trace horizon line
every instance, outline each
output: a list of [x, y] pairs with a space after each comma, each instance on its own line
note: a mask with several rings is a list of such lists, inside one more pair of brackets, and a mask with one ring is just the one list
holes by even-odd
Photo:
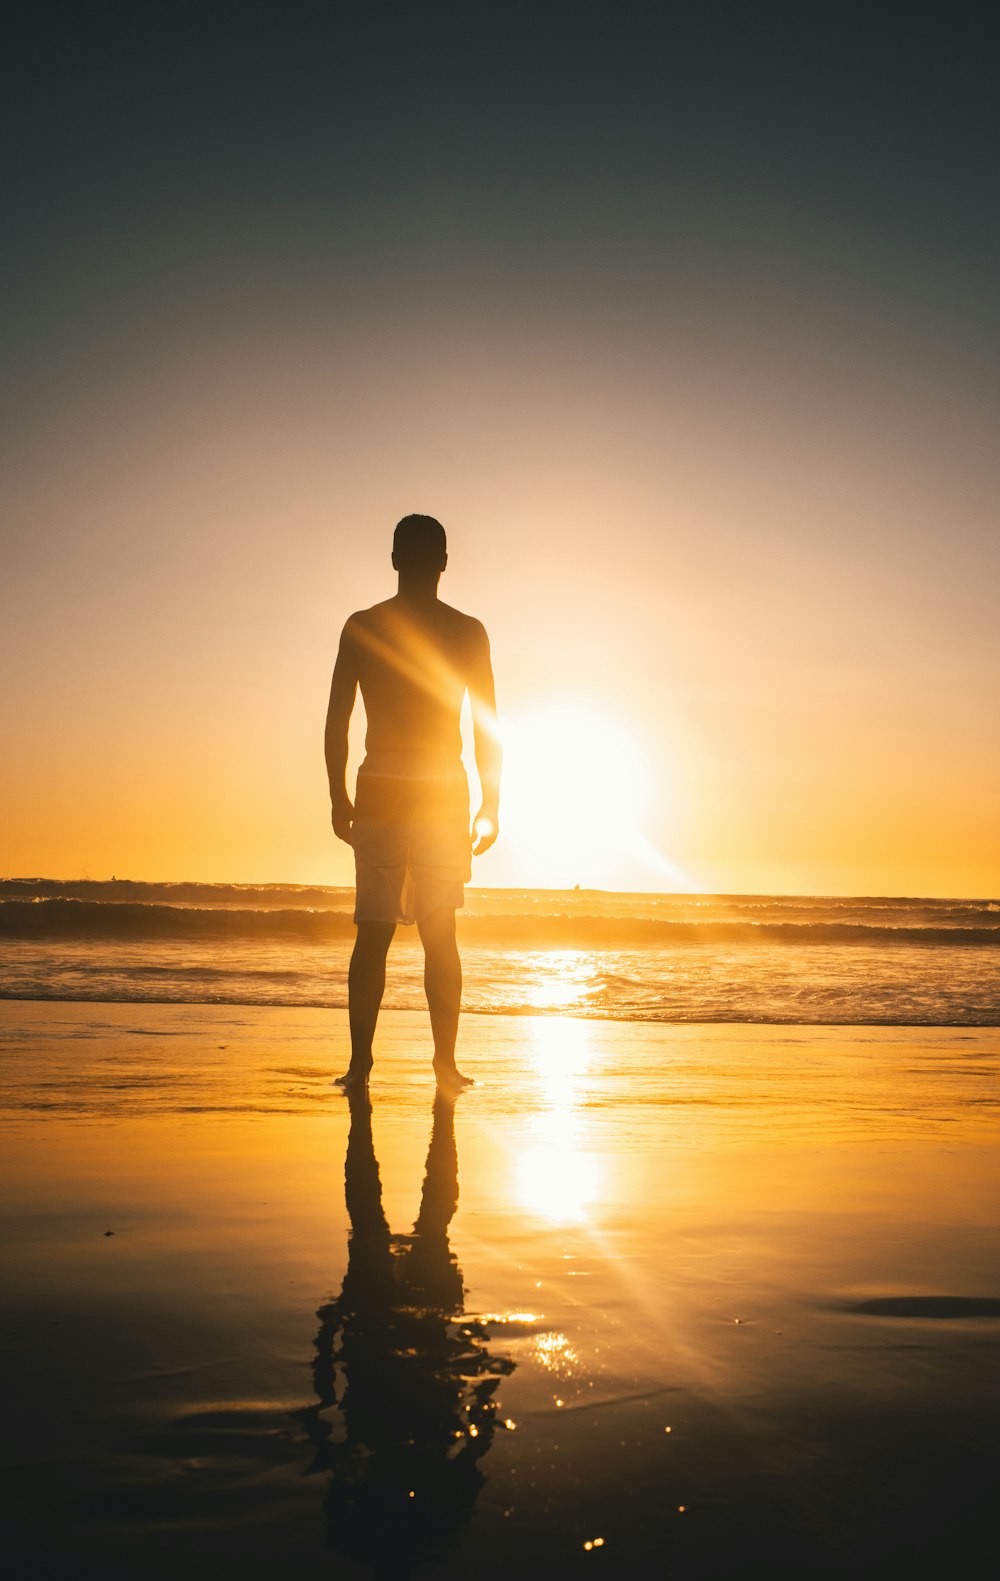
[[[604, 888], [590, 885], [561, 886], [468, 884], [466, 891], [505, 894], [599, 895], [660, 896], [673, 898], [766, 899], [937, 901], [947, 900], [967, 903], [1000, 904], [1000, 895], [960, 895], [941, 893], [905, 893], [787, 890], [753, 891]], [[316, 881], [269, 880], [143, 879], [113, 875], [106, 878], [94, 878], [88, 874], [72, 878], [37, 875], [0, 875], [0, 884], [92, 884], [96, 885], [129, 884], [149, 887], [186, 886], [209, 888], [342, 890], [353, 891], [354, 883], [333, 884]]]

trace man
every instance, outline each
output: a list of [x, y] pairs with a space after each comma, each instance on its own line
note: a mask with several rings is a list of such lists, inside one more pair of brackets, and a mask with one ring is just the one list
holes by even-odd
[[[462, 978], [455, 934], [455, 912], [464, 902], [464, 885], [471, 877], [471, 855], [487, 851], [497, 838], [501, 753], [495, 729], [495, 697], [488, 639], [482, 624], [440, 601], [437, 586], [447, 562], [445, 530], [435, 518], [413, 514], [400, 521], [394, 532], [392, 563], [399, 577], [396, 596], [350, 617], [345, 626], [333, 675], [326, 728], [326, 754], [335, 834], [354, 847], [357, 885], [355, 917], [357, 936], [349, 970], [350, 1069], [338, 1082], [348, 1094], [365, 1088], [372, 1064], [372, 1043], [384, 988], [386, 955], [397, 924], [416, 922], [425, 953], [425, 985], [434, 1043], [433, 1064], [439, 1088], [451, 1096], [472, 1083], [457, 1070], [455, 1056]], [[470, 836], [468, 783], [461, 760], [460, 715], [466, 691], [472, 706], [476, 763], [484, 796]], [[346, 793], [348, 725], [359, 686], [367, 715], [366, 756], [358, 774], [355, 806]]]

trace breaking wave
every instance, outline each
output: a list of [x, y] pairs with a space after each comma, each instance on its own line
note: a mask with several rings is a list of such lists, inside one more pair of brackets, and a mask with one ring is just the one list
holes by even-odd
[[[982, 905], [966, 907], [978, 920], [940, 922], [887, 921], [883, 911], [876, 920], [781, 920], [773, 915], [779, 903], [772, 901], [770, 918], [708, 916], [701, 920], [565, 911], [461, 914], [461, 937], [470, 944], [525, 949], [647, 949], [708, 945], [787, 945], [979, 947], [1000, 947], [1000, 920], [985, 921], [995, 914]], [[351, 912], [344, 908], [277, 905], [269, 908], [49, 897], [0, 899], [0, 936], [24, 939], [97, 939], [201, 941], [248, 940], [311, 943], [345, 940], [354, 933]]]

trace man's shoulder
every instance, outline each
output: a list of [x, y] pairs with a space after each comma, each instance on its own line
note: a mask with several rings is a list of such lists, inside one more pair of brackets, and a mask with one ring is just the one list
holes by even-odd
[[440, 618], [449, 625], [456, 636], [468, 642], [474, 643], [486, 640], [487, 635], [483, 623], [476, 618], [440, 601], [439, 602]]
[[[343, 640], [348, 643], [362, 642], [376, 635], [383, 641], [395, 641], [409, 628], [410, 618], [396, 597], [355, 612], [348, 617], [343, 629]], [[437, 599], [433, 607], [432, 626], [441, 642], [457, 656], [461, 653], [473, 655], [488, 647], [487, 633], [481, 621]]]
[[392, 600], [386, 600], [364, 609], [356, 611], [349, 616], [344, 625], [344, 634], [348, 636], [368, 630], [383, 623], [392, 605]]

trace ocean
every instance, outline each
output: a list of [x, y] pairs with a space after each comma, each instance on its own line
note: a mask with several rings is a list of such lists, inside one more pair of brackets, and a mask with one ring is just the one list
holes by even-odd
[[[879, 897], [759, 896], [471, 889], [459, 925], [465, 975], [464, 1008], [486, 1014], [540, 1014], [665, 1023], [981, 1026], [1000, 1025], [1000, 901]], [[353, 894], [350, 889], [281, 885], [70, 881], [33, 878], [0, 880], [0, 999], [346, 1008]], [[385, 1005], [398, 1010], [423, 1007], [422, 957], [414, 929], [399, 929], [390, 956]]]

